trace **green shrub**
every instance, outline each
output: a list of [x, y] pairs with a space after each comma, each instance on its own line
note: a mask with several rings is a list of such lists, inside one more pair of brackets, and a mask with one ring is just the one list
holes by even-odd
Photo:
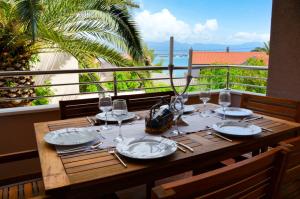
[[[51, 90], [50, 86], [47, 86], [43, 87], [39, 87], [35, 88], [35, 93], [37, 97], [42, 96], [50, 96], [56, 94]], [[32, 101], [32, 106], [40, 105], [44, 105], [49, 104], [49, 99], [47, 98], [39, 98]], [[44, 84], [47, 85], [51, 85], [51, 82], [49, 81], [45, 81]]]
[[[258, 70], [253, 70], [237, 68], [230, 68], [230, 77], [229, 82], [232, 83], [229, 88], [233, 89], [252, 92], [261, 93], [266, 93], [266, 88], [252, 87], [250, 85], [262, 86], [266, 86], [267, 82], [266, 79], [268, 75], [268, 71]], [[197, 81], [201, 84], [204, 84], [215, 83], [209, 87], [212, 89], [222, 89], [226, 87], [227, 69], [225, 68], [210, 68], [208, 69], [204, 69], [200, 70], [200, 79]], [[246, 63], [246, 65], [257, 66], [264, 66], [265, 64], [263, 60], [254, 58], [249, 58]], [[206, 76], [214, 76], [212, 77], [204, 77]], [[208, 86], [203, 86], [206, 87]]]

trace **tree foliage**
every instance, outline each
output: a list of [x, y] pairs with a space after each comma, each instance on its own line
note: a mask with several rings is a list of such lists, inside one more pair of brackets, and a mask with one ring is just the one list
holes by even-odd
[[23, 42], [25, 47], [29, 48], [31, 53], [50, 52], [66, 52], [74, 56], [80, 62], [88, 63], [93, 62], [95, 58], [100, 57], [110, 63], [117, 65], [128, 65], [128, 61], [123, 56], [124, 53], [130, 55], [133, 60], [138, 61], [142, 60], [143, 56], [142, 46], [138, 30], [129, 10], [137, 6], [133, 1], [129, 0], [42, 0], [0, 0], [0, 35], [11, 34], [15, 36], [7, 43], [8, 46], [16, 42]]
[[[267, 83], [267, 77], [268, 73], [264, 70], [253, 70], [238, 68], [230, 68], [230, 77], [229, 81], [230, 83], [230, 88], [233, 89], [252, 92], [261, 93], [266, 93], [265, 87]], [[200, 70], [200, 75], [199, 84], [210, 84], [212, 85], [203, 87], [210, 87], [210, 89], [222, 89], [226, 87], [227, 68], [211, 68], [207, 69]], [[265, 66], [264, 60], [255, 58], [250, 58], [246, 61], [246, 65], [253, 66]]]
[[270, 42], [268, 41], [269, 42], [264, 42], [264, 46], [262, 47], [257, 47], [251, 51], [254, 52], [264, 52], [269, 55], [270, 53]]

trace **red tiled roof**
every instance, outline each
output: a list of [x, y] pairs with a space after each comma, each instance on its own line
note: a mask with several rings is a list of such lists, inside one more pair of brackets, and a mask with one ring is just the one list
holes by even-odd
[[248, 59], [254, 57], [259, 59], [263, 59], [265, 64], [268, 65], [269, 61], [269, 57], [266, 53], [262, 52], [193, 52], [193, 55], [192, 64], [230, 64], [237, 65], [244, 64], [247, 60]]

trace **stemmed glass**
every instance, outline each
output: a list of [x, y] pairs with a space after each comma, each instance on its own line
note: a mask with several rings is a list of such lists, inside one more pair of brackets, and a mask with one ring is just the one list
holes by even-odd
[[107, 113], [112, 110], [112, 102], [111, 97], [106, 97], [103, 95], [101, 96], [99, 96], [99, 109], [103, 112], [105, 113], [105, 124], [106, 125], [102, 126], [102, 130], [108, 130], [112, 128], [113, 127], [108, 126], [107, 123], [108, 118], [107, 117]]
[[187, 93], [182, 94], [180, 95], [182, 98], [183, 105], [184, 104], [188, 101], [188, 97], [189, 97]]
[[230, 106], [231, 103], [231, 99], [230, 90], [222, 90], [221, 92], [220, 90], [219, 97], [219, 106], [220, 104], [223, 109], [223, 120], [227, 119], [226, 118], [226, 107]]
[[172, 131], [172, 134], [175, 135], [179, 135], [180, 133], [178, 126], [178, 121], [181, 116], [183, 113], [184, 108], [184, 104], [183, 100], [184, 101], [182, 96], [172, 96], [171, 99], [171, 103], [170, 108], [171, 106], [171, 111], [172, 111], [174, 115], [175, 125], [175, 130]]
[[126, 100], [122, 99], [118, 99], [113, 101], [112, 115], [118, 122], [119, 129], [119, 133], [117, 137], [113, 140], [116, 142], [120, 142], [123, 141], [123, 138], [121, 130], [122, 122], [127, 116], [128, 112], [127, 107]]
[[200, 100], [202, 101], [204, 106], [204, 110], [201, 112], [201, 116], [204, 117], [208, 117], [209, 115], [208, 111], [207, 110], [207, 103], [210, 99], [211, 97], [211, 93], [209, 89], [204, 89], [206, 90], [201, 91], [199, 95]]

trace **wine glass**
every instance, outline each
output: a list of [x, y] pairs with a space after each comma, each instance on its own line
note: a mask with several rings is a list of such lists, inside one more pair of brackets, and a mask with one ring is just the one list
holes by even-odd
[[223, 109], [223, 120], [227, 119], [225, 118], [226, 116], [226, 107], [230, 106], [231, 102], [231, 99], [230, 90], [222, 90], [221, 92], [220, 90], [219, 97], [219, 106], [220, 104]]
[[180, 95], [182, 98], [183, 104], [184, 104], [188, 101], [188, 97], [189, 97], [187, 93], [182, 94]]
[[118, 122], [119, 129], [119, 133], [117, 137], [113, 140], [116, 142], [120, 142], [123, 141], [123, 138], [121, 130], [122, 122], [127, 116], [128, 112], [127, 107], [126, 100], [122, 99], [117, 99], [113, 101], [112, 114], [112, 115]]
[[209, 115], [208, 111], [207, 110], [207, 103], [210, 99], [211, 97], [211, 93], [209, 89], [204, 89], [206, 90], [201, 91], [199, 95], [200, 100], [203, 102], [204, 109], [201, 113], [201, 116], [204, 117], [208, 117]]
[[105, 113], [105, 124], [106, 125], [102, 126], [102, 130], [107, 130], [111, 129], [111, 126], [108, 126], [107, 123], [108, 118], [107, 117], [107, 113], [112, 110], [112, 102], [111, 97], [105, 97], [105, 95], [101, 95], [103, 96], [99, 96], [99, 109], [103, 112]]
[[170, 108], [171, 106], [171, 111], [173, 112], [174, 116], [175, 126], [175, 130], [172, 131], [172, 134], [175, 135], [179, 135], [180, 133], [178, 126], [178, 121], [181, 116], [183, 113], [184, 108], [183, 104], [184, 105], [183, 101], [184, 101], [182, 96], [172, 96], [171, 99], [171, 103]]

